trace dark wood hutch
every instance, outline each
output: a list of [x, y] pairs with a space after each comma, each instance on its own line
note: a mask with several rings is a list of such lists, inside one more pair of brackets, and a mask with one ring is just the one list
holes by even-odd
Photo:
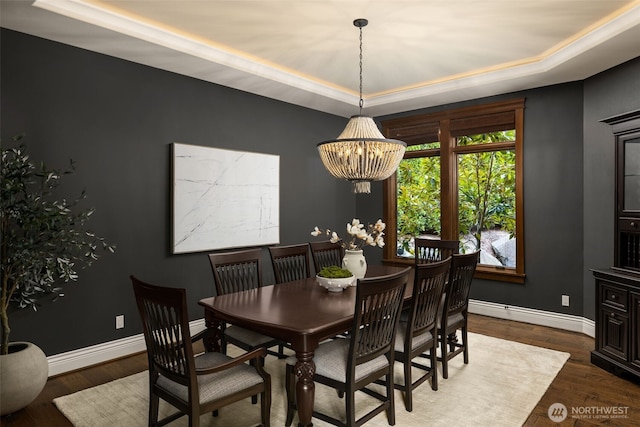
[[599, 269], [593, 271], [596, 287], [596, 326], [595, 349], [591, 353], [591, 362], [617, 375], [630, 376], [636, 380], [640, 380], [640, 192], [640, 109], [603, 120], [612, 127], [615, 143], [615, 172], [616, 176], [615, 211], [614, 265], [609, 269]]

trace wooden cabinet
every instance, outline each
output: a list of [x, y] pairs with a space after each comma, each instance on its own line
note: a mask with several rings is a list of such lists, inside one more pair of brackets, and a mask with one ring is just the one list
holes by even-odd
[[603, 122], [610, 124], [614, 135], [616, 159], [615, 169], [616, 179], [615, 233], [614, 266], [621, 269], [640, 273], [640, 110], [607, 119]]
[[615, 207], [614, 266], [606, 270], [593, 270], [596, 283], [596, 348], [591, 354], [591, 362], [620, 376], [630, 375], [640, 381], [640, 188], [640, 110], [602, 120], [612, 126], [615, 144], [616, 160], [615, 170], [616, 178]]
[[593, 270], [596, 283], [596, 326], [595, 349], [591, 354], [591, 362], [617, 375], [632, 375], [640, 380], [640, 341], [638, 336], [640, 332], [640, 276], [626, 274], [617, 270]]

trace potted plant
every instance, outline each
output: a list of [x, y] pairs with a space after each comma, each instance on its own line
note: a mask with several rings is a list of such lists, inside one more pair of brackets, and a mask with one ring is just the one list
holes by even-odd
[[318, 284], [324, 287], [331, 292], [340, 292], [347, 287], [354, 285], [355, 278], [352, 272], [338, 266], [328, 266], [323, 268], [316, 274], [316, 280]]
[[[22, 136], [14, 137], [15, 148], [1, 148], [0, 205], [0, 272], [1, 280], [0, 313], [1, 334], [0, 349], [0, 415], [13, 412], [31, 403], [41, 391], [48, 377], [48, 365], [44, 352], [31, 343], [9, 343], [10, 328], [9, 317], [14, 310], [29, 308], [36, 310], [42, 301], [54, 300], [64, 295], [59, 284], [76, 280], [78, 276], [78, 269], [92, 264], [98, 257], [97, 252], [99, 247], [113, 253], [114, 247], [85, 228], [85, 224], [93, 213], [93, 209], [79, 209], [78, 204], [85, 196], [85, 191], [75, 201], [57, 197], [55, 191], [61, 183], [63, 177], [74, 170], [73, 160], [67, 170], [48, 169], [43, 163], [36, 165], [30, 159], [24, 144], [20, 143]], [[19, 390], [24, 385], [28, 390]]]

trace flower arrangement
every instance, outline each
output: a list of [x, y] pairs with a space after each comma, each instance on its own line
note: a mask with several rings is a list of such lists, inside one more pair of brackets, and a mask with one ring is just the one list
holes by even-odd
[[336, 232], [329, 229], [321, 230], [316, 226], [310, 234], [315, 237], [322, 235], [330, 236], [331, 243], [339, 243], [345, 250], [361, 250], [365, 246], [377, 246], [382, 248], [384, 245], [384, 231], [386, 224], [380, 219], [374, 224], [370, 224], [366, 226], [357, 219], [354, 218], [351, 223], [346, 224], [346, 233], [351, 236], [351, 240], [347, 242], [340, 237]]

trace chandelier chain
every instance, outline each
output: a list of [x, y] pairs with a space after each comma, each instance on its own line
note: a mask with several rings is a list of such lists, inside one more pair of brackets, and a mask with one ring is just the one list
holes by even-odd
[[359, 96], [359, 104], [360, 114], [362, 114], [362, 110], [364, 105], [363, 94], [363, 36], [362, 25], [359, 28], [360, 33], [359, 38]]

